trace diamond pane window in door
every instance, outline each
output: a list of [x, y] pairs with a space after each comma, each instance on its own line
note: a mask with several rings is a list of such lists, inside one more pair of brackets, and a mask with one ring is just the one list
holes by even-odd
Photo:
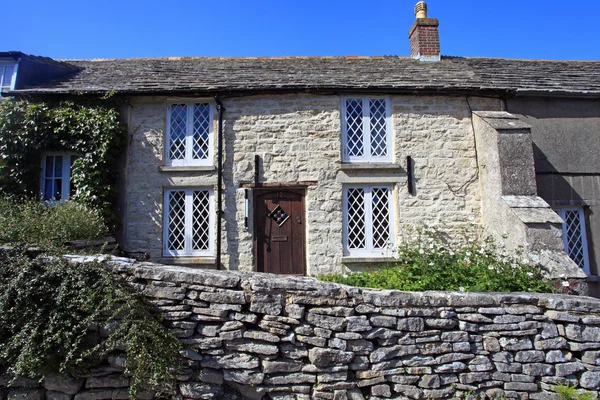
[[210, 198], [208, 190], [202, 190], [200, 191], [194, 191], [193, 194], [192, 206], [193, 210], [192, 217], [192, 250], [208, 250], [210, 247], [210, 239], [209, 204]]
[[388, 151], [387, 146], [387, 133], [386, 110], [386, 103], [385, 99], [369, 99], [370, 121], [370, 129], [371, 151], [371, 156], [386, 156]]
[[358, 249], [365, 248], [366, 242], [365, 210], [365, 191], [361, 188], [350, 188], [347, 193], [347, 220], [348, 240], [347, 244], [349, 249]]
[[346, 99], [346, 133], [347, 137], [346, 144], [347, 149], [346, 149], [348, 156], [363, 156], [364, 152], [363, 116], [362, 101], [361, 99]]
[[194, 117], [193, 132], [193, 150], [192, 159], [207, 159], [209, 154], [209, 135], [210, 129], [209, 125], [210, 111], [209, 104], [195, 104], [193, 113]]
[[168, 250], [175, 251], [181, 251], [185, 250], [185, 202], [185, 191], [172, 191], [168, 193], [168, 208], [169, 212], [168, 217], [168, 233], [167, 238], [168, 242], [167, 246]]
[[389, 199], [389, 197], [387, 188], [373, 188], [371, 191], [372, 213], [373, 244], [373, 248], [380, 249], [384, 249], [388, 247], [390, 236]]
[[272, 219], [274, 221], [281, 227], [289, 218], [289, 214], [287, 214], [278, 204], [277, 207], [272, 211], [268, 214], [268, 217]]
[[170, 142], [169, 157], [173, 160], [181, 160], [185, 159], [187, 119], [187, 106], [184, 104], [173, 104], [170, 108]]

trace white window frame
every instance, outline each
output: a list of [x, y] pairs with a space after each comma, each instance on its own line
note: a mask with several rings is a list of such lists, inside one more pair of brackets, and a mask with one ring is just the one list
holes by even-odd
[[[13, 60], [8, 61], [4, 60], [0, 60], [0, 92], [7, 89], [10, 90], [14, 89], [16, 81], [17, 72], [18, 68], [18, 63]], [[4, 73], [6, 67], [13, 67], [13, 72], [11, 77], [11, 81], [9, 85], [6, 85], [6, 82], [4, 82]]]
[[[50, 202], [55, 202], [68, 201], [70, 197], [71, 187], [71, 157], [80, 155], [72, 152], [46, 152], [42, 154], [41, 161], [40, 190], [40, 198], [45, 201]], [[46, 168], [46, 161], [47, 157], [55, 157], [58, 156], [63, 156], [62, 165], [62, 175], [60, 179], [62, 180], [61, 187], [61, 200], [44, 200], [45, 194]], [[59, 179], [56, 177], [52, 177], [52, 179]]]
[[[351, 163], [356, 162], [393, 162], [392, 129], [392, 124], [391, 103], [389, 98], [381, 96], [348, 96], [342, 98], [341, 110], [342, 120], [342, 161]], [[370, 113], [369, 100], [385, 100], [386, 112], [386, 138], [387, 156], [371, 156], [371, 144]], [[352, 156], [348, 155], [347, 147], [348, 141], [348, 133], [346, 115], [347, 117], [347, 108], [346, 104], [349, 99], [358, 99], [362, 100], [362, 108], [363, 114], [362, 118], [363, 130], [363, 156]]]
[[[395, 215], [395, 192], [393, 184], [351, 184], [343, 186], [343, 240], [344, 256], [363, 256], [367, 257], [392, 255], [396, 252]], [[362, 249], [350, 249], [348, 245], [348, 193], [349, 189], [363, 189], [365, 192], [365, 208], [364, 212], [365, 218], [365, 229], [366, 237], [365, 242], [366, 246]], [[386, 248], [379, 249], [373, 247], [373, 230], [371, 193], [374, 188], [383, 188], [388, 190], [389, 231], [389, 242]]]
[[[215, 227], [214, 190], [208, 187], [199, 187], [189, 188], [170, 188], [164, 190], [163, 201], [163, 252], [164, 256], [178, 257], [187, 256], [195, 256], [199, 257], [206, 256], [214, 256]], [[193, 191], [208, 191], [209, 195], [209, 248], [206, 250], [192, 250], [192, 227]], [[185, 192], [185, 249], [183, 250], [171, 250], [168, 248], [169, 220], [169, 193], [180, 191]]]
[[[214, 162], [214, 105], [211, 101], [204, 99], [198, 99], [191, 101], [188, 99], [180, 101], [174, 100], [167, 102], [166, 111], [165, 147], [164, 158], [166, 166], [213, 166]], [[195, 104], [208, 104], [209, 108], [209, 130], [208, 155], [206, 159], [192, 159], [193, 149], [193, 113]], [[185, 159], [181, 160], [174, 160], [170, 158], [171, 136], [171, 106], [176, 104], [185, 104], [187, 108], [185, 145]]]
[[588, 275], [590, 275], [590, 271], [589, 254], [588, 249], [586, 224], [585, 215], [583, 207], [558, 207], [553, 210], [563, 219], [562, 230], [562, 237], [565, 251], [568, 255], [570, 251], [569, 246], [569, 241], [567, 235], [567, 228], [566, 211], [575, 212], [579, 213], [580, 228], [582, 237], [583, 257], [583, 261], [584, 265], [581, 269]]

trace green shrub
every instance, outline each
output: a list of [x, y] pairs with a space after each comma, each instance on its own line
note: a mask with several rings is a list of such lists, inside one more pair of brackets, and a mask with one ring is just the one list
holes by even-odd
[[480, 244], [472, 242], [451, 245], [435, 234], [425, 234], [421, 232], [410, 242], [403, 244], [398, 250], [398, 261], [380, 269], [343, 275], [318, 276], [322, 280], [335, 282], [354, 286], [409, 291], [426, 291], [430, 290], [445, 291], [489, 292], [552, 292], [553, 287], [543, 276], [540, 266], [528, 264], [515, 258], [501, 255], [491, 241]]
[[584, 391], [581, 391], [581, 393], [575, 389], [575, 387], [568, 385], [556, 385], [555, 390], [558, 395], [560, 400], [590, 400], [594, 399], [593, 393]]
[[107, 235], [107, 228], [101, 216], [95, 211], [80, 204], [72, 202], [63, 202], [50, 205], [45, 205], [38, 200], [18, 200], [5, 198], [0, 200], [0, 242], [6, 242], [19, 243], [34, 246], [38, 246], [44, 249], [60, 246], [71, 240], [95, 239]]
[[[100, 263], [71, 264], [59, 258], [31, 260], [24, 255], [12, 255], [0, 263], [0, 365], [7, 363], [18, 376], [37, 376], [50, 373], [67, 373], [75, 371], [81, 373], [115, 349], [123, 349], [127, 352], [126, 374], [131, 375], [132, 393], [142, 388], [168, 387], [173, 377], [173, 368], [176, 364], [180, 343], [168, 329], [162, 325], [160, 317], [146, 301], [141, 293], [135, 291], [123, 280], [104, 269]], [[100, 340], [102, 327], [111, 327], [107, 338]]]

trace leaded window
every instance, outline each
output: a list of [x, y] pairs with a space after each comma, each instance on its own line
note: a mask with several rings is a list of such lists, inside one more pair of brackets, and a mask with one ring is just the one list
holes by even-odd
[[354, 161], [361, 162], [392, 162], [390, 110], [389, 100], [384, 98], [344, 98], [343, 103], [343, 133], [344, 161], [350, 162]]
[[164, 254], [174, 256], [203, 256], [212, 255], [213, 229], [213, 195], [211, 189], [173, 189], [165, 191], [164, 202]]
[[579, 207], [572, 207], [568, 208], [559, 208], [555, 210], [563, 220], [563, 224], [562, 228], [563, 234], [563, 240], [565, 251], [574, 262], [578, 265], [589, 275], [590, 273], [585, 221], [585, 215], [583, 209]]
[[71, 181], [72, 170], [74, 162], [80, 156], [70, 153], [47, 153], [42, 158], [42, 168], [40, 180], [40, 196], [45, 201], [59, 201], [68, 200], [71, 196], [75, 194], [75, 188]]
[[168, 105], [167, 126], [166, 164], [174, 166], [197, 165], [212, 165], [213, 161], [212, 149], [213, 147], [212, 116], [212, 108], [210, 104], [206, 103], [178, 103]]
[[364, 186], [353, 186], [344, 188], [344, 245], [345, 255], [359, 255], [382, 254], [394, 252], [393, 205], [393, 191], [391, 186], [385, 185], [366, 185]]

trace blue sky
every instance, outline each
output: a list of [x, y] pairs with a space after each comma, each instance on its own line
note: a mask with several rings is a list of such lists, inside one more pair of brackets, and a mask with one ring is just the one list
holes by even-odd
[[[171, 1], [135, 0], [23, 0], [7, 1], [3, 5], [3, 38], [1, 50], [15, 50], [58, 58], [103, 58], [126, 57], [193, 56], [396, 55], [406, 57], [409, 53], [407, 33], [414, 19], [413, 8], [418, 0], [303, 0], [175, 0]], [[429, 16], [440, 19], [441, 48], [444, 55], [544, 59], [600, 60], [600, 24], [596, 22], [600, 11], [600, 1], [516, 0], [428, 0]]]

